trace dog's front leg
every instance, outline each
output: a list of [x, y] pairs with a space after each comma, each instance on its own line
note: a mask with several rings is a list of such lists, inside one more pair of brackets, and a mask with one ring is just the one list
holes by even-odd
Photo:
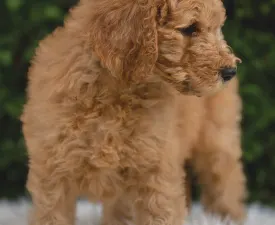
[[164, 174], [158, 173], [151, 176], [148, 180], [144, 181], [139, 188], [139, 193], [138, 199], [135, 204], [134, 211], [136, 225], [181, 225], [186, 214], [186, 205], [182, 188], [182, 176], [178, 174], [172, 172]]
[[103, 202], [103, 216], [102, 220], [101, 225], [127, 225], [131, 220], [132, 222], [132, 204], [133, 203], [129, 202], [130, 198], [128, 200], [128, 195], [126, 195], [118, 198], [113, 201], [109, 202]]
[[32, 225], [74, 225], [75, 213], [75, 196], [72, 187], [68, 185], [66, 179], [51, 176], [50, 174], [46, 174], [46, 169], [41, 167], [39, 170], [34, 170], [31, 166], [28, 176], [27, 188], [31, 194], [33, 204], [33, 208], [31, 212], [29, 224]]

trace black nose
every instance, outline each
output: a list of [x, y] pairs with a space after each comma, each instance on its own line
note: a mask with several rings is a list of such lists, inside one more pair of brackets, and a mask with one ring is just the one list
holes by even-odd
[[223, 68], [220, 70], [221, 76], [222, 78], [225, 82], [230, 80], [236, 75], [237, 71], [237, 69], [236, 68], [232, 68], [226, 67], [228, 68]]

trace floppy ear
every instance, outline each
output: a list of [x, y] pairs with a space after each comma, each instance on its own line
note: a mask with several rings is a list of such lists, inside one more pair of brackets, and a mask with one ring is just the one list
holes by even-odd
[[92, 48], [100, 59], [103, 66], [107, 68], [114, 76], [125, 79], [140, 81], [151, 72], [157, 59], [157, 55], [158, 51], [157, 46], [156, 15], [157, 8], [155, 4], [155, 0], [98, 0], [93, 7], [94, 13], [91, 22], [91, 31], [90, 35]]

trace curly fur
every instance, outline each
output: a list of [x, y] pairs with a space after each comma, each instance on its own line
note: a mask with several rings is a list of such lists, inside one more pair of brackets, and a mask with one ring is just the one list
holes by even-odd
[[[30, 225], [64, 225], [73, 224], [76, 198], [83, 195], [94, 201], [101, 201], [104, 207], [102, 225], [124, 225], [126, 219], [133, 219], [137, 225], [179, 225], [187, 214], [184, 183], [185, 173], [183, 166], [187, 159], [191, 160], [202, 187], [202, 200], [207, 210], [241, 221], [244, 215], [245, 180], [240, 159], [241, 155], [240, 138], [241, 101], [238, 92], [238, 83], [236, 78], [225, 84], [218, 73], [221, 67], [236, 66], [237, 59], [224, 41], [221, 31], [221, 27], [225, 19], [225, 12], [220, 0], [83, 0], [72, 10], [63, 27], [57, 29], [40, 43], [29, 71], [28, 98], [22, 117], [23, 129], [29, 156], [29, 170], [27, 187], [31, 194], [34, 205], [30, 220]], [[182, 35], [177, 28], [187, 26], [194, 22], [199, 24], [199, 33], [191, 37]]]

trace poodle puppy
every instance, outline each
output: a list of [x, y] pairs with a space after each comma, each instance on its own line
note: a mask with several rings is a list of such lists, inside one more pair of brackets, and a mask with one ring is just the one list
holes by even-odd
[[103, 209], [102, 225], [123, 225], [132, 219], [136, 225], [180, 225], [187, 213], [184, 184], [185, 176], [184, 164], [187, 159], [191, 160], [202, 187], [202, 201], [208, 211], [241, 221], [244, 214], [245, 179], [240, 160], [241, 155], [240, 138], [241, 101], [238, 94], [238, 82], [236, 76], [236, 65], [239, 60], [232, 52], [224, 40], [221, 29], [225, 19], [225, 11], [221, 0], [80, 0], [77, 6], [72, 9], [64, 25], [40, 42], [28, 74], [27, 101], [22, 115], [23, 131], [29, 155], [29, 170], [27, 186], [33, 201], [33, 208], [30, 219], [30, 225], [74, 225], [75, 200], [80, 196], [84, 196], [93, 201], [101, 201]]

